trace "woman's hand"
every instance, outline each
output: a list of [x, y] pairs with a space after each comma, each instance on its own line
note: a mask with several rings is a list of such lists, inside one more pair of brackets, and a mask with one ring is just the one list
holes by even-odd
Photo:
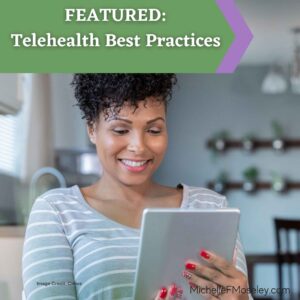
[[174, 300], [181, 299], [182, 295], [182, 289], [174, 284], [167, 288], [163, 286], [157, 294], [155, 298], [155, 300], [163, 300], [161, 299], [168, 300]]
[[241, 271], [237, 270], [233, 263], [227, 261], [221, 257], [210, 251], [202, 250], [200, 254], [203, 259], [210, 265], [208, 266], [192, 261], [186, 262], [185, 269], [182, 274], [189, 284], [191, 292], [201, 294], [206, 299], [238, 300], [248, 300], [248, 281], [246, 276]]

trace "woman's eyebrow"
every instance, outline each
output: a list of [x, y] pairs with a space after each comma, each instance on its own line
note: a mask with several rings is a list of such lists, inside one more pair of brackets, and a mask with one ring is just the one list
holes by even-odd
[[[115, 117], [110, 118], [108, 121], [111, 122], [109, 121], [119, 120], [132, 124], [132, 121], [125, 118], [115, 116]], [[151, 120], [147, 121], [147, 125], [148, 124], [152, 123], [158, 120], [163, 120], [161, 121], [165, 122], [165, 119], [161, 117], [156, 117], [158, 118], [155, 118]]]
[[157, 117], [157, 118], [147, 121], [147, 124], [152, 123], [158, 120], [163, 120], [161, 121], [165, 122], [165, 119], [161, 117]]

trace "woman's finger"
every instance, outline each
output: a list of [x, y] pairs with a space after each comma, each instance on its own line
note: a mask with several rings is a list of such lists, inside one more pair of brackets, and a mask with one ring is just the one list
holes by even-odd
[[212, 251], [202, 250], [200, 253], [201, 258], [203, 259], [214, 267], [219, 270], [224, 274], [232, 278], [236, 278], [239, 277], [241, 272], [237, 270], [235, 266], [230, 262], [219, 256], [213, 252]]
[[219, 286], [215, 283], [204, 278], [200, 277], [193, 273], [187, 271], [183, 271], [182, 275], [187, 281], [190, 286], [190, 293], [195, 293], [200, 295], [205, 296], [206, 299], [218, 299], [218, 295], [221, 293], [220, 286]]
[[167, 300], [174, 300], [181, 299], [183, 291], [180, 287], [178, 287], [174, 284], [173, 284], [169, 287], [168, 292]]
[[173, 284], [167, 288], [166, 287], [162, 287], [158, 292], [156, 296], [155, 300], [162, 300], [160, 299], [169, 300], [174, 300], [181, 299], [182, 295], [182, 291], [183, 292], [181, 288], [176, 286], [177, 285]]
[[228, 277], [218, 270], [192, 261], [188, 261], [185, 265], [187, 271], [191, 271], [190, 272], [195, 274], [198, 276], [211, 281], [217, 284], [217, 285], [224, 286], [229, 285], [232, 279]]
[[168, 289], [166, 287], [162, 287], [157, 293], [156, 298], [155, 296], [155, 300], [163, 300], [161, 299], [167, 300], [168, 293]]

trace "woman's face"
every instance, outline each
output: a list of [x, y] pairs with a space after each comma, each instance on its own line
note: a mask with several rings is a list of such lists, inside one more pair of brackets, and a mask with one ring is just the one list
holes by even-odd
[[103, 113], [100, 116], [99, 120], [94, 128], [89, 130], [89, 134], [92, 142], [96, 145], [98, 156], [101, 162], [103, 169], [103, 176], [108, 176], [112, 179], [127, 185], [138, 185], [147, 182], [160, 164], [167, 148], [168, 138], [166, 124], [166, 115], [164, 103], [159, 102], [152, 97], [147, 97], [147, 102], [145, 107], [145, 101], [140, 101], [137, 109], [126, 104], [116, 116], [110, 116], [105, 120]]

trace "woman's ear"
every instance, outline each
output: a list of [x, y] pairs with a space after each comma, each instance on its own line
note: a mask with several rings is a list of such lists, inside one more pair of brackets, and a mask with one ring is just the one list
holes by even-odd
[[96, 136], [95, 138], [96, 133], [95, 130], [94, 125], [87, 125], [87, 132], [90, 140], [92, 144], [95, 144], [96, 142]]

